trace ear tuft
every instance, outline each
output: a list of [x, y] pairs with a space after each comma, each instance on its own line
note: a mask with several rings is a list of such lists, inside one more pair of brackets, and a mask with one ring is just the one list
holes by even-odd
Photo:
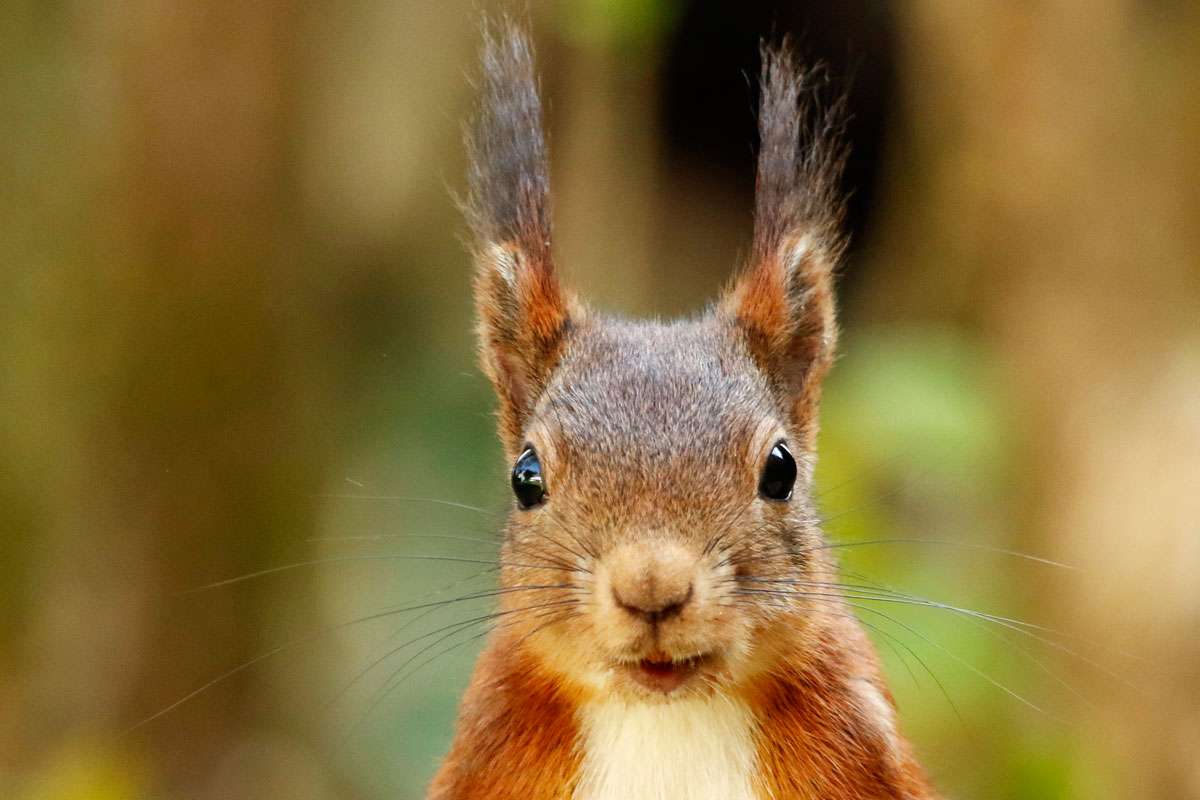
[[837, 335], [833, 287], [834, 271], [846, 245], [840, 231], [843, 209], [838, 187], [847, 150], [838, 138], [844, 123], [844, 103], [840, 101], [821, 107], [816, 100], [819, 88], [828, 81], [820, 70], [806, 71], [798, 67], [786, 40], [776, 48], [763, 47], [759, 120], [759, 151], [757, 168], [754, 236], [748, 263], [719, 306], [743, 334], [750, 352], [769, 379], [803, 444], [811, 448], [816, 430], [816, 412], [822, 380], [834, 357]]
[[500, 20], [496, 31], [484, 20], [479, 89], [480, 97], [477, 112], [464, 137], [470, 160], [468, 171], [469, 193], [463, 206], [478, 247], [503, 242], [513, 243], [531, 257], [548, 264], [550, 259], [551, 224], [548, 167], [541, 117], [541, 106], [533, 62], [533, 49], [523, 29], [507, 17]]
[[527, 419], [558, 361], [570, 328], [574, 303], [559, 287], [552, 260], [548, 170], [532, 50], [525, 33], [509, 19], [503, 19], [495, 33], [485, 25], [479, 109], [465, 136], [471, 163], [468, 171], [469, 193], [463, 207], [473, 232], [476, 269], [475, 292], [482, 366], [498, 394], [501, 435], [510, 454], [519, 449]]

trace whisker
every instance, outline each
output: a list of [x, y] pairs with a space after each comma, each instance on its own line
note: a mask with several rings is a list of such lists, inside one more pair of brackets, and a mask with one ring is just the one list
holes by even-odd
[[[460, 632], [476, 624], [491, 622], [504, 616], [524, 612], [540, 610], [555, 606], [569, 605], [579, 602], [575, 600], [557, 601], [492, 613], [443, 627], [405, 643], [402, 648], [431, 635], [437, 634], [452, 628], [437, 639], [414, 653], [393, 670], [392, 674], [373, 695], [365, 710], [344, 734], [347, 738], [368, 719], [371, 713], [399, 684], [408, 675], [401, 675], [402, 671], [418, 657], [429, 650]], [[494, 626], [479, 636], [485, 635], [505, 624], [510, 624], [519, 620], [510, 620], [503, 624]], [[465, 644], [479, 637], [474, 637], [460, 644]], [[392, 650], [393, 654], [399, 650]]]
[[[376, 658], [363, 668], [345, 685], [339, 690], [329, 702], [330, 706], [335, 703], [376, 667], [411, 644], [423, 637], [419, 637], [389, 650]], [[484, 599], [520, 591], [545, 590], [572, 590], [577, 588], [571, 584], [552, 584], [548, 585], [518, 586], [501, 588], [489, 594], [480, 594], [462, 598], [467, 600]], [[388, 637], [388, 642], [424, 616], [420, 615], [407, 621]], [[447, 607], [447, 605], [429, 608], [425, 614]]]
[[[904, 594], [879, 591], [874, 592], [858, 588], [856, 584], [785, 579], [778, 579], [778, 582], [819, 588], [846, 589], [845, 595], [839, 594], [833, 596], [844, 596], [854, 599], [896, 603], [920, 607], [930, 607], [985, 620], [1017, 631], [1049, 644], [1056, 644], [1053, 640], [1040, 638], [1032, 631], [1040, 631], [1051, 634], [1059, 635], [1057, 631], [1038, 624], [956, 606], [924, 598]], [[746, 592], [785, 595], [793, 593], [806, 595], [809, 593], [798, 590], [780, 589], [742, 589]]]
[[364, 535], [307, 537], [304, 541], [311, 542], [354, 541], [386, 541], [409, 538], [432, 539], [483, 544], [494, 546], [499, 544], [498, 540], [484, 538], [437, 534], [407, 533], [397, 533], [395, 534], [380, 534]]
[[[916, 660], [933, 681], [951, 709], [964, 731], [968, 730], [964, 719], [943, 683], [923, 659], [905, 642], [897, 636], [877, 625], [872, 624], [854, 615], [844, 615], [851, 617], [857, 622], [886, 637], [889, 644], [898, 644]], [[907, 662], [897, 653], [898, 657], [915, 684], [919, 685], [915, 676]]]
[[455, 501], [433, 498], [414, 496], [384, 495], [344, 493], [322, 493], [313, 496], [319, 498], [328, 499], [359, 500], [389, 502], [400, 502], [411, 503], [422, 502], [470, 511], [495, 517], [500, 515], [496, 512], [483, 508]]
[[[475, 634], [466, 640], [455, 644], [433, 655], [429, 658], [415, 665], [407, 674], [397, 677], [396, 681], [397, 685], [418, 672], [421, 668], [451, 651], [467, 644], [502, 628], [517, 624], [521, 620], [507, 620], [491, 627], [481, 633]], [[549, 626], [570, 618], [581, 616], [580, 612], [567, 609], [552, 609], [547, 613], [539, 613], [531, 615], [535, 618], [546, 616], [551, 617], [548, 621], [538, 626], [515, 642], [511, 646], [515, 648], [532, 636]]]
[[[597, 560], [599, 556], [594, 547], [590, 547], [585, 541], [581, 541], [576, 534], [555, 512], [552, 508], [544, 508], [543, 510], [551, 521], [555, 523], [562, 531], [572, 538], [580, 549], [585, 553], [590, 556], [592, 560]], [[559, 409], [552, 402], [548, 406], [549, 412], [554, 415], [557, 420], [559, 425], [565, 429]]]
[[376, 561], [385, 560], [404, 561], [408, 560], [490, 565], [500, 567], [523, 569], [545, 569], [564, 568], [542, 564], [524, 564], [445, 555], [383, 554], [339, 556], [301, 561], [264, 569], [214, 582], [177, 592], [177, 596], [192, 594], [239, 583], [271, 575], [311, 566], [359, 561]]
[[[889, 644], [893, 642], [901, 647], [913, 657], [930, 677], [958, 720], [963, 729], [967, 730], [965, 722], [956, 703], [954, 702], [945, 686], [928, 664], [912, 647], [895, 635], [871, 623], [852, 613], [823, 611], [822, 613], [852, 620], [886, 637]], [[795, 611], [795, 607], [788, 604], [767, 602], [786, 611]], [[901, 662], [916, 684], [916, 679], [906, 661], [901, 657]], [[745, 606], [745, 602], [735, 602], [731, 604], [720, 604], [724, 607]], [[811, 598], [833, 604], [837, 600], [818, 597]], [[874, 611], [890, 621], [897, 621], [882, 612]], [[838, 605], [849, 606], [853, 604], [843, 602]], [[762, 602], [756, 599], [755, 604]]]
[[[553, 509], [549, 508], [544, 508], [543, 513], [562, 531], [570, 537], [575, 543], [591, 560], [595, 560], [599, 558], [599, 554], [575, 533], [568, 524], [561, 519]], [[584, 562], [590, 560], [580, 553], [574, 554]]]
[[739, 559], [736, 553], [730, 563], [741, 563], [776, 556], [802, 556], [814, 552], [828, 550], [847, 549], [864, 546], [897, 544], [942, 546], [969, 549], [1020, 559], [1064, 570], [1081, 571], [1079, 567], [1060, 561], [1012, 549], [965, 541], [898, 537], [842, 542], [824, 542], [794, 550], [782, 547], [759, 553], [742, 553], [745, 558]]
[[[555, 555], [548, 554], [544, 549], [532, 547], [529, 543], [514, 543], [509, 544], [516, 555], [527, 555], [542, 559], [546, 564], [563, 571], [591, 575], [591, 570], [578, 564], [572, 564]], [[565, 547], [551, 538], [538, 531], [541, 537], [552, 543]], [[566, 548], [570, 554], [574, 556], [573, 552]]]
[[142, 719], [125, 729], [126, 734], [146, 725], [180, 707], [209, 689], [278, 654], [318, 641], [338, 631], [367, 622], [414, 611], [446, 606], [453, 603], [485, 597], [491, 597], [504, 589], [481, 592], [450, 599], [418, 604], [392, 607], [320, 628], [307, 635], [293, 639], [271, 648], [214, 677], [153, 714]]
[[[1017, 632], [1080, 661], [1108, 677], [1137, 692], [1142, 693], [1142, 688], [1088, 656], [1056, 640], [1036, 632], [1070, 639], [1069, 635], [1051, 628], [1026, 621], [956, 606], [922, 597], [886, 590], [888, 596], [880, 596], [860, 589], [851, 584], [826, 583], [807, 581], [795, 581], [795, 583], [820, 587], [845, 588], [857, 593], [845, 595], [853, 599], [881, 602], [891, 602], [943, 610], [959, 615], [988, 622]], [[767, 590], [747, 590], [752, 591], [771, 591]]]
[[[982, 630], [991, 636], [1014, 648], [1044, 673], [1087, 705], [1094, 707], [1094, 703], [1080, 692], [1076, 687], [1038, 658], [1026, 647], [1009, 636], [986, 625], [980, 620], [967, 618], [966, 621]], [[862, 574], [841, 570], [845, 573], [857, 578], [878, 589], [903, 596], [904, 593], [874, 581], [869, 577]], [[1068, 634], [1059, 632], [1057, 635], [1070, 638]]]
[[834, 604], [842, 604], [860, 611], [877, 615], [905, 630], [935, 648], [990, 684], [1027, 706], [1062, 724], [1065, 722], [1014, 690], [1010, 688], [939, 643], [922, 634], [911, 626], [881, 611], [852, 601], [841, 595], [798, 592], [794, 594], [818, 602], [824, 602]]
[[934, 545], [978, 550], [984, 552], [1011, 557], [1066, 570], [1078, 571], [1079, 567], [1066, 563], [1016, 550], [971, 542], [951, 540], [942, 540], [915, 538], [883, 538], [848, 542], [829, 542], [802, 549], [800, 554], [818, 550], [842, 549], [870, 545], [902, 544], [925, 545]]
[[[467, 645], [502, 628], [515, 624], [518, 620], [508, 620], [504, 622], [490, 627], [484, 631], [473, 635], [461, 642], [456, 643], [434, 654], [427, 659], [417, 664], [406, 674], [397, 678], [396, 685], [416, 674], [424, 666], [454, 650]], [[548, 615], [537, 614], [533, 616], [548, 616], [552, 618], [540, 625], [515, 642], [512, 646], [516, 647], [529, 638], [549, 626], [581, 615], [579, 611], [563, 610], [552, 610]]]
[[720, 526], [722, 529], [719, 533], [709, 539], [702, 551], [702, 556], [707, 556], [734, 530], [736, 525], [748, 509], [752, 506], [754, 501], [752, 499], [739, 508], [730, 520], [723, 521]]
[[[485, 623], [493, 619], [493, 615], [489, 614], [440, 628], [405, 644], [406, 646], [430, 635], [442, 634], [430, 644], [420, 649], [396, 669], [402, 669], [416, 657], [458, 633], [480, 623]], [[392, 682], [396, 675], [394, 671], [390, 677], [374, 692], [371, 699], [355, 720], [346, 727], [342, 735], [344, 739], [350, 738], [356, 729], [366, 722], [372, 712], [394, 688]], [[397, 651], [391, 651], [389, 656]]]
[[944, 646], [937, 642], [932, 640], [910, 626], [876, 609], [850, 602], [850, 606], [861, 611], [878, 615], [901, 627], [937, 649], [973, 673], [982, 678], [992, 685], [1034, 710], [1061, 724], [1066, 724], [1064, 719], [1052, 714], [1022, 695], [981, 670]]

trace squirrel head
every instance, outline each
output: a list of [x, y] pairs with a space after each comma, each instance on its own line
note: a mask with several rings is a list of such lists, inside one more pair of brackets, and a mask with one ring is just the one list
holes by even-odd
[[794, 637], [815, 610], [781, 589], [828, 578], [810, 494], [821, 382], [834, 357], [836, 334], [832, 273], [843, 249], [836, 187], [845, 150], [829, 137], [840, 121], [839, 106], [819, 111], [807, 101], [812, 75], [798, 69], [786, 45], [763, 49], [754, 235], [747, 262], [716, 304], [698, 318], [667, 323], [626, 321], [590, 312], [560, 285], [554, 268], [547, 163], [530, 45], [517, 27], [508, 22], [485, 36], [480, 111], [466, 138], [472, 158], [466, 210], [475, 238], [477, 316], [482, 364], [498, 395], [500, 435], [513, 468], [514, 501], [502, 553], [506, 632], [541, 655], [546, 665], [582, 691], [623, 692], [651, 699], [735, 685], [771, 665], [777, 642]]

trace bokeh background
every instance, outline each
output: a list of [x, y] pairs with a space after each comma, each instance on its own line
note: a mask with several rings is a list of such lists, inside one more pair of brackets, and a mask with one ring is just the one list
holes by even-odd
[[[486, 599], [361, 620], [411, 603], [486, 591], [508, 476], [492, 431], [490, 390], [473, 365], [468, 261], [452, 193], [463, 188], [460, 125], [469, 112], [481, 6], [467, 0], [7, 2], [0, 17], [0, 722], [0, 797], [24, 799], [417, 798], [449, 740], [455, 705], [486, 627], [465, 621], [487, 613]], [[1093, 2], [550, 0], [531, 4], [548, 109], [559, 260], [567, 279], [601, 308], [640, 315], [692, 313], [719, 289], [749, 238], [757, 39], [788, 32], [850, 92], [852, 250], [841, 281], [846, 343], [826, 396], [819, 492], [831, 534], [853, 574], [936, 599], [1043, 625], [1033, 636], [940, 609], [882, 606], [864, 612], [885, 657], [906, 729], [942, 790], [954, 798], [1200, 798], [1200, 256], [1200, 5], [1182, 0], [1097, 0]], [[192, 592], [217, 580], [278, 568], [266, 575]], [[998, 552], [1012, 549], [1070, 565], [1069, 569]], [[176, 708], [173, 702], [244, 664]]]

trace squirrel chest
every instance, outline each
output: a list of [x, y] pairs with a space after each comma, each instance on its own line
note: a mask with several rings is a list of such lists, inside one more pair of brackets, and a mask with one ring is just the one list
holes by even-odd
[[657, 704], [631, 704], [612, 699], [589, 703], [579, 709], [582, 754], [579, 781], [572, 800], [636, 800], [640, 798], [687, 798], [691, 800], [757, 800], [752, 787], [755, 754], [752, 715], [743, 703], [723, 696]]

